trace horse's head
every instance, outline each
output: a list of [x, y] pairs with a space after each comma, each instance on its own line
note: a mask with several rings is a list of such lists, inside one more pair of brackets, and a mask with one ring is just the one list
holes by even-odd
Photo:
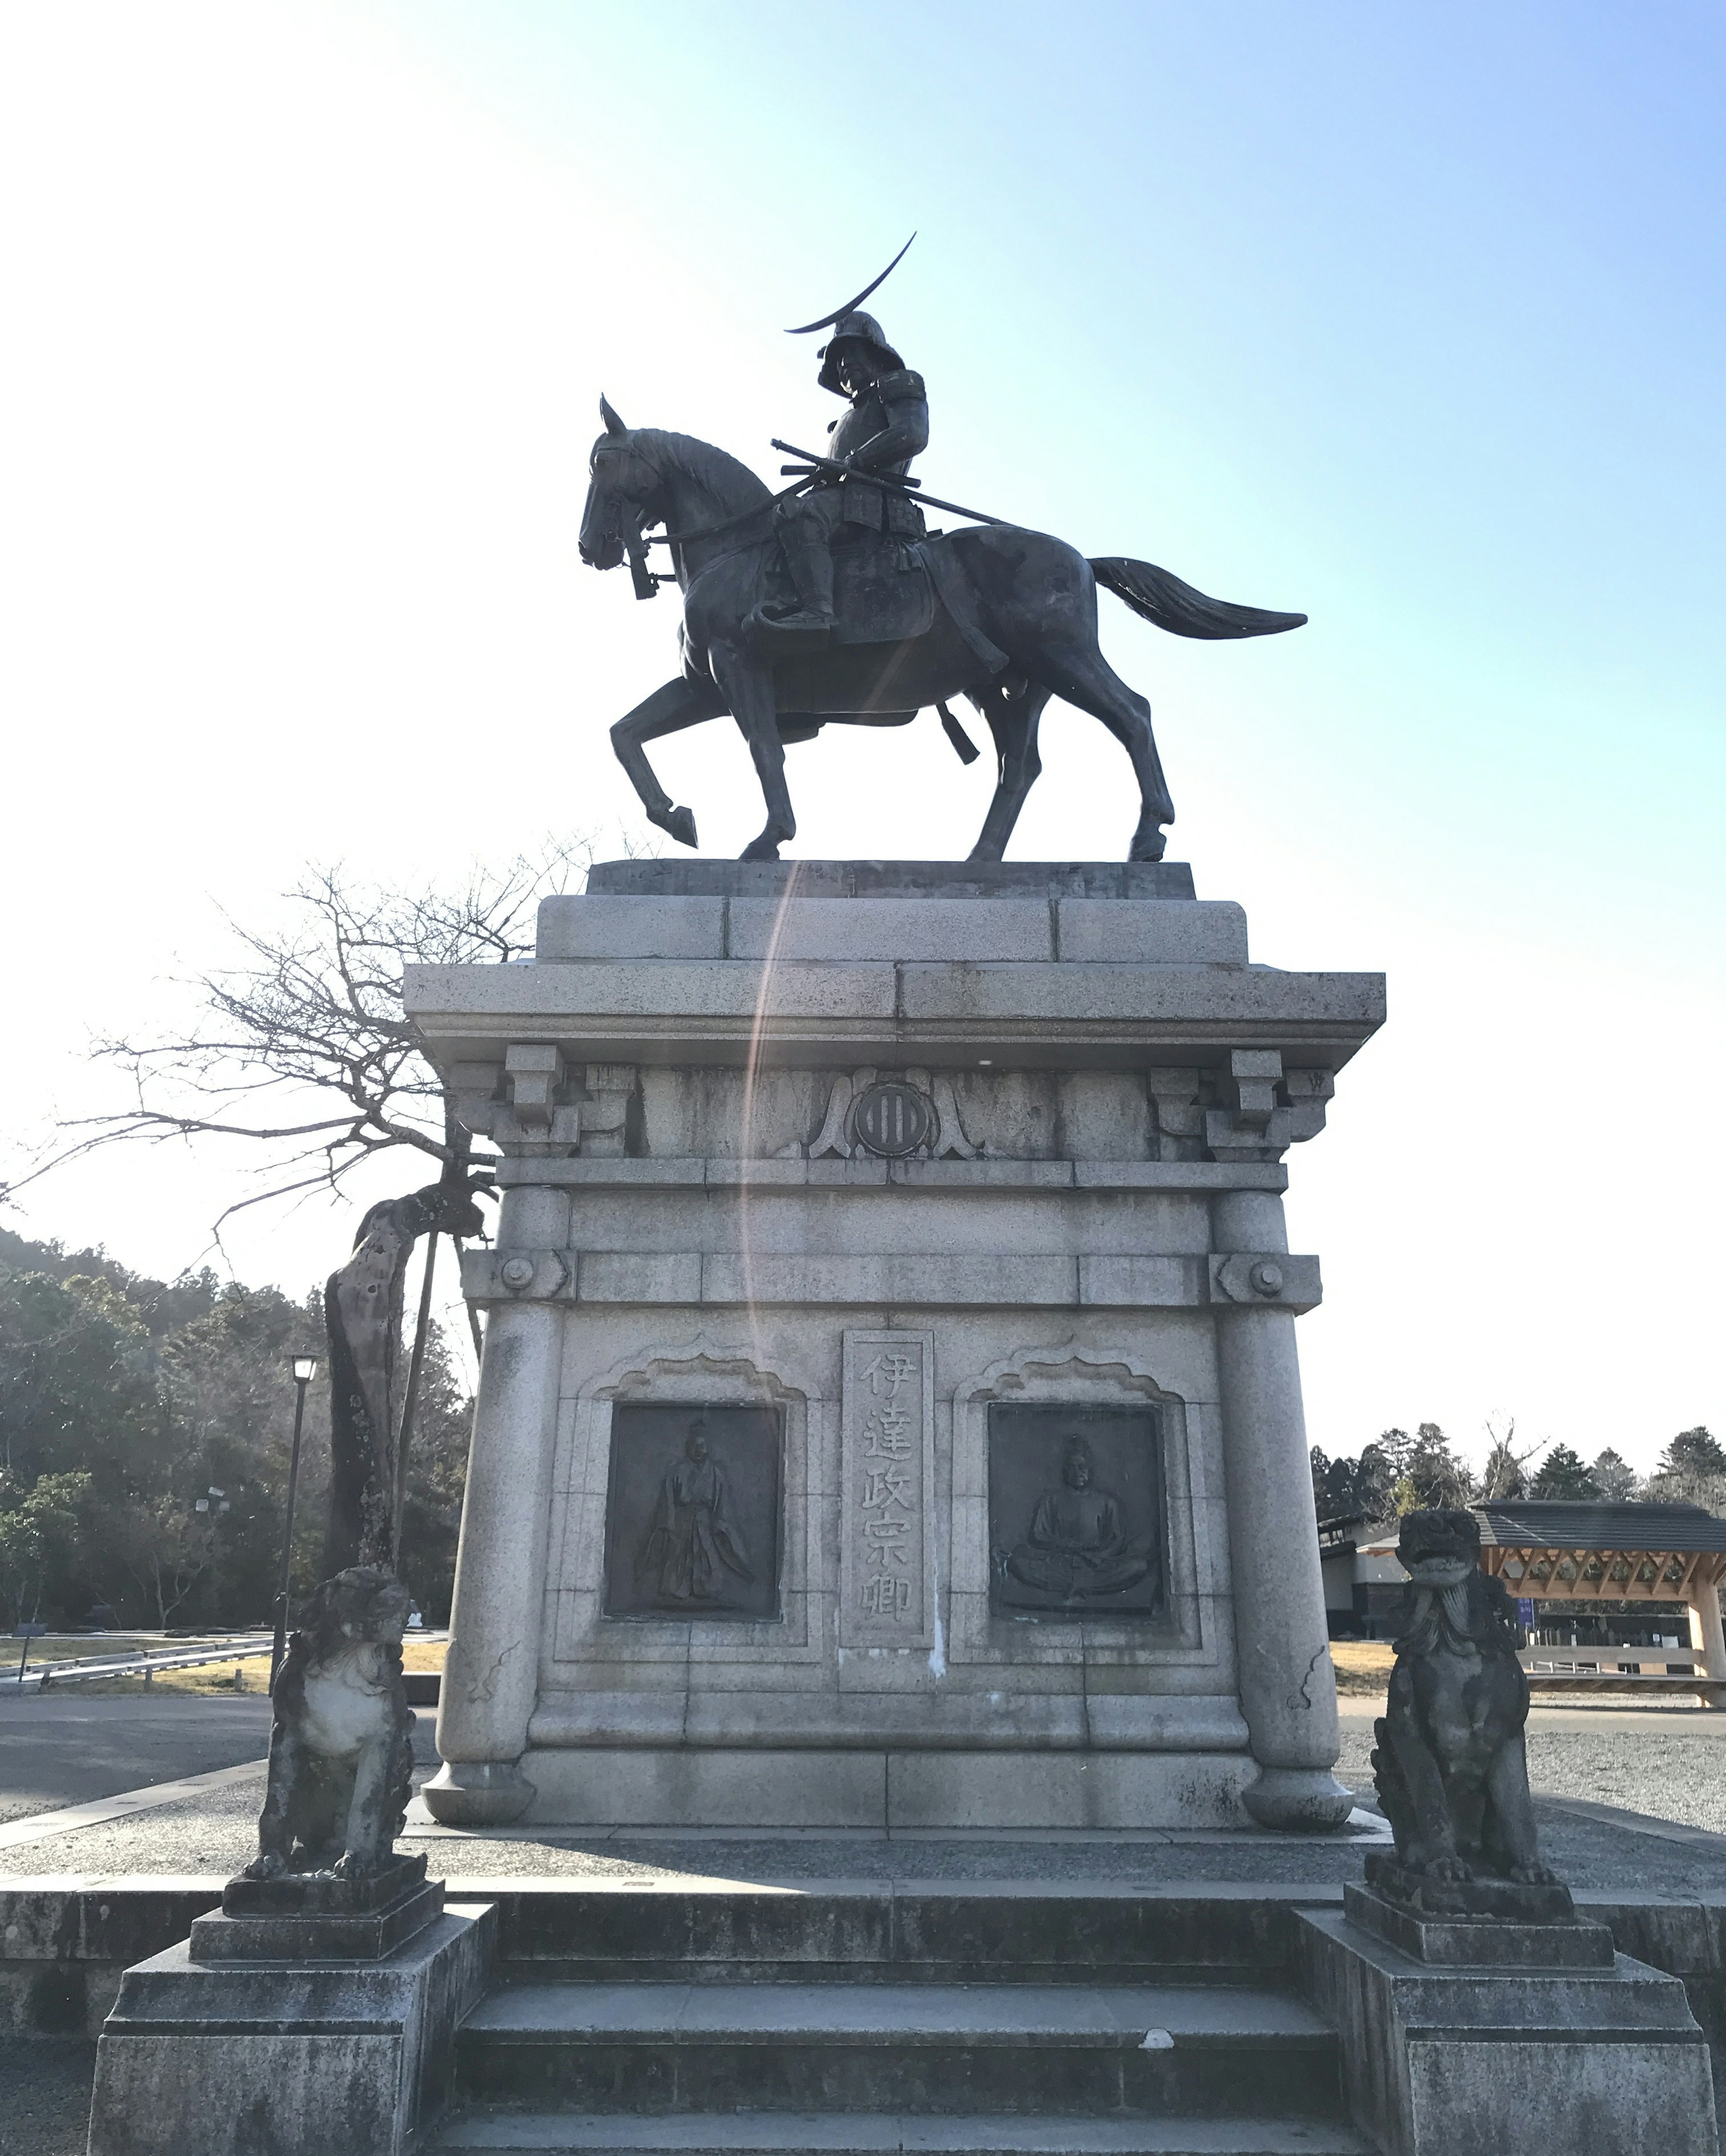
[[656, 499], [661, 485], [660, 475], [603, 395], [600, 409], [607, 429], [596, 441], [590, 459], [590, 482], [578, 537], [578, 552], [583, 562], [603, 571], [617, 567], [648, 525], [658, 521], [663, 511]]

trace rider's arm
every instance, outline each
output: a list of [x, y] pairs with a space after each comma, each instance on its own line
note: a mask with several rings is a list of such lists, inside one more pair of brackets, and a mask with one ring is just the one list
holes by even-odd
[[929, 429], [926, 390], [922, 377], [911, 370], [897, 370], [881, 377], [874, 386], [886, 408], [886, 427], [852, 451], [846, 461], [863, 470], [875, 470], [906, 463], [922, 451], [927, 445]]

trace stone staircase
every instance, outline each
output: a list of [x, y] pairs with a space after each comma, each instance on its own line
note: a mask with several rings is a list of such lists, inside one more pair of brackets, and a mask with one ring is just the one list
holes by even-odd
[[723, 2156], [882, 2156], [899, 2149], [954, 2156], [1361, 2156], [1369, 2148], [1344, 2122], [1335, 2035], [1292, 1990], [1293, 1903], [1242, 1892], [1066, 1892], [1015, 1885], [923, 1887], [844, 1884], [799, 1888], [651, 1889], [504, 1897], [497, 1982], [458, 2036], [456, 2102], [433, 2145], [443, 2150], [723, 2153]]

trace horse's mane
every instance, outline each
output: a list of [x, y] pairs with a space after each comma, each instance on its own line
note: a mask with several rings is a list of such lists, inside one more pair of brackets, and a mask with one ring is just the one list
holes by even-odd
[[753, 471], [722, 449], [696, 438], [666, 430], [637, 428], [632, 435], [655, 459], [676, 470], [708, 495], [717, 510], [727, 515], [768, 503], [772, 498], [770, 489]]

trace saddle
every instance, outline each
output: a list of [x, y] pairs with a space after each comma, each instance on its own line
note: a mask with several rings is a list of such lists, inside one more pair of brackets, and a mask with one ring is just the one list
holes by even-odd
[[[832, 552], [835, 570], [834, 606], [838, 625], [829, 645], [897, 644], [927, 634], [933, 624], [936, 600], [932, 575], [921, 544], [895, 535], [851, 526]], [[796, 593], [775, 548], [768, 559], [762, 597], [769, 606], [795, 604]]]

